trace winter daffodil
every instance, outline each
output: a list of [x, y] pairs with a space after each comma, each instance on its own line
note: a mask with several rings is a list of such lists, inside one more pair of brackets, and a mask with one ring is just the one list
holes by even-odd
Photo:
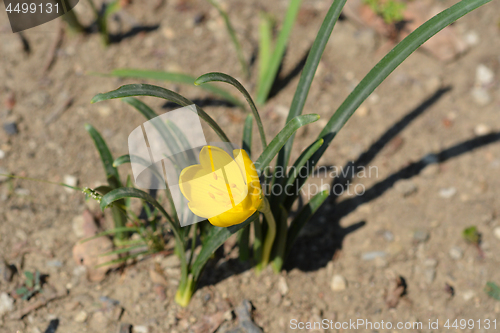
[[215, 146], [204, 146], [201, 150], [199, 156], [200, 164], [189, 166], [182, 170], [179, 179], [180, 190], [189, 202], [188, 206], [193, 213], [201, 217], [208, 219], [211, 224], [220, 227], [226, 227], [238, 224], [243, 222], [260, 208], [263, 198], [258, 175], [254, 165], [245, 150], [237, 149], [233, 150], [234, 159], [222, 149]]

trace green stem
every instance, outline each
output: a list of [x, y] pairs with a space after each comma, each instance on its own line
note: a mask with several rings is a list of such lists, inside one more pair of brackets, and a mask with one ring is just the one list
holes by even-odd
[[187, 307], [190, 301], [196, 287], [196, 284], [192, 275], [191, 275], [187, 281], [187, 283], [181, 284], [179, 284], [179, 287], [176, 293], [175, 299], [176, 303], [183, 307]]
[[281, 270], [284, 262], [285, 256], [285, 252], [287, 239], [288, 223], [287, 225], [288, 212], [280, 204], [279, 209], [280, 213], [279, 214], [279, 218], [278, 235], [276, 240], [275, 251], [275, 256], [272, 265], [273, 269], [275, 273], [279, 273]]
[[268, 224], [268, 230], [264, 241], [263, 252], [262, 257], [259, 263], [257, 264], [256, 269], [257, 275], [266, 267], [269, 262], [271, 252], [276, 234], [276, 223], [273, 214], [272, 214], [268, 200], [264, 197], [261, 205], [258, 210], [263, 213]]

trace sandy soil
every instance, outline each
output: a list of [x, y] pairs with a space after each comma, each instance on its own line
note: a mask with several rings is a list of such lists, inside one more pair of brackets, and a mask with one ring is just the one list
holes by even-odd
[[[130, 323], [136, 332], [207, 332], [210, 321], [223, 322], [216, 332], [227, 332], [239, 324], [232, 310], [247, 298], [254, 305], [253, 320], [266, 332], [342, 332], [346, 329], [292, 330], [291, 322], [367, 320], [373, 322], [423, 322], [423, 329], [396, 330], [359, 328], [359, 332], [444, 332], [446, 320], [474, 319], [476, 328], [450, 331], [471, 332], [495, 332], [476, 325], [478, 320], [496, 320], [500, 330], [500, 303], [483, 292], [487, 280], [500, 284], [500, 240], [493, 230], [499, 228], [500, 180], [500, 124], [498, 117], [500, 105], [500, 31], [498, 26], [500, 3], [494, 2], [461, 19], [454, 27], [460, 37], [471, 41], [470, 51], [454, 61], [445, 64], [421, 52], [415, 53], [382, 84], [338, 134], [320, 164], [340, 168], [350, 162], [373, 167], [370, 177], [354, 178], [349, 189], [366, 189], [364, 196], [341, 195], [330, 199], [305, 229], [281, 275], [266, 271], [257, 278], [250, 266], [237, 262], [237, 248], [206, 269], [200, 288], [187, 309], [180, 309], [173, 300], [179, 270], [175, 258], [156, 256], [112, 272], [101, 284], [88, 282], [71, 256], [71, 250], [78, 238], [71, 224], [89, 205], [80, 193], [68, 192], [61, 187], [23, 180], [0, 181], [0, 256], [25, 270], [40, 271], [57, 290], [68, 288], [68, 294], [26, 315], [22, 320], [9, 319], [14, 312], [39, 300], [40, 294], [27, 302], [18, 299], [0, 320], [0, 332], [45, 332], [51, 320], [59, 320], [58, 332], [117, 332], [120, 324]], [[10, 33], [6, 16], [0, 13], [0, 96], [4, 102], [13, 91], [17, 102], [10, 113], [5, 105], [0, 107], [1, 123], [16, 122], [19, 133], [12, 135], [0, 129], [1, 169], [18, 175], [61, 182], [65, 175], [76, 176], [80, 186], [94, 186], [105, 181], [98, 155], [83, 125], [90, 122], [104, 135], [115, 157], [127, 153], [127, 134], [145, 120], [128, 106], [116, 100], [93, 105], [88, 102], [95, 94], [112, 90], [125, 83], [137, 81], [87, 75], [125, 67], [189, 72], [196, 76], [211, 71], [222, 71], [241, 79], [251, 91], [256, 82], [242, 80], [239, 65], [218, 14], [204, 1], [167, 1], [156, 10], [157, 1], [135, 1], [122, 13], [123, 27], [114, 22], [110, 29], [125, 32], [136, 22], [154, 29], [131, 36], [104, 48], [98, 35], [66, 35], [56, 54], [55, 63], [45, 75], [42, 70], [57, 29], [57, 21], [24, 33], [31, 53], [24, 52], [19, 37]], [[386, 39], [345, 19], [337, 24], [319, 67], [304, 113], [319, 113], [323, 119], [299, 132], [293, 156], [310, 143], [345, 97], [379, 59]], [[330, 2], [305, 0], [299, 22], [293, 31], [281, 74], [287, 84], [261, 110], [268, 137], [273, 137], [282, 126], [299, 76], [289, 75], [305, 55], [319, 27]], [[248, 57], [257, 49], [258, 9], [265, 9], [281, 19], [288, 1], [225, 1]], [[225, 106], [205, 106], [234, 141], [239, 143], [244, 114], [238, 109]], [[485, 89], [491, 100], [485, 102], [472, 95], [477, 83], [476, 73], [479, 65], [485, 65], [495, 76]], [[159, 299], [148, 273], [158, 263], [165, 271], [168, 282], [165, 301]], [[483, 258], [475, 247], [462, 240], [462, 230], [474, 224], [482, 235]], [[198, 88], [153, 81], [195, 100], [211, 97]], [[402, 276], [407, 284], [406, 292], [391, 309], [386, 299], [394, 297], [396, 278]], [[0, 277], [0, 291], [12, 294], [21, 279], [17, 275], [11, 283]], [[69, 109], [46, 125], [46, 120], [70, 97], [75, 98]], [[165, 111], [162, 100], [144, 99], [158, 111]], [[85, 20], [90, 15], [84, 1], [76, 8]], [[428, 321], [439, 321], [439, 330], [429, 329]], [[324, 174], [313, 180], [328, 183], [332, 180]], [[122, 174], [131, 173], [127, 166], [122, 166]], [[260, 149], [256, 134], [254, 146]]]

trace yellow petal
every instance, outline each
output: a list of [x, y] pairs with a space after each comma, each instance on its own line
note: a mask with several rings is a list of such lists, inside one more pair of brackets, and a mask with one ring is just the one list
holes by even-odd
[[256, 210], [249, 210], [237, 211], [231, 210], [224, 213], [213, 217], [208, 219], [211, 224], [215, 226], [222, 227], [228, 227], [234, 225], [239, 224], [243, 222], [253, 214]]

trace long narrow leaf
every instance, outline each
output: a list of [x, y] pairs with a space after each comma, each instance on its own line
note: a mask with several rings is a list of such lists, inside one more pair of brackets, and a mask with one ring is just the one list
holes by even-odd
[[[151, 79], [171, 82], [189, 85], [193, 85], [196, 77], [186, 74], [151, 70], [129, 69], [115, 69], [109, 74], [110, 76], [126, 78]], [[231, 103], [239, 107], [244, 108], [244, 105], [241, 101], [225, 90], [213, 85], [208, 84], [201, 87], [203, 89], [218, 96]]]
[[249, 71], [247, 62], [245, 58], [240, 44], [236, 35], [236, 33], [230, 21], [229, 17], [226, 12], [222, 9], [216, 1], [212, 0], [208, 0], [217, 10], [223, 19], [227, 30], [230, 36], [232, 42], [234, 46], [244, 75], [248, 78], [249, 76]]
[[[311, 165], [315, 165], [319, 160], [328, 147], [331, 142], [338, 132], [361, 104], [387, 76], [391, 73], [412, 53], [433, 36], [447, 26], [466, 14], [491, 1], [492, 0], [464, 0], [443, 11], [427, 21], [409, 35], [397, 45], [381, 60], [375, 66], [362, 80], [341, 105], [330, 119], [325, 127], [319, 135], [325, 141], [323, 145], [311, 158]], [[299, 176], [295, 193], [303, 184], [308, 177]], [[290, 197], [286, 200], [290, 203], [284, 207], [289, 208], [295, 198]]]
[[251, 114], [248, 114], [245, 120], [243, 131], [242, 143], [242, 147], [245, 151], [246, 149], [247, 154], [251, 157], [252, 145], [252, 136], [253, 122], [253, 118]]
[[320, 134], [320, 138], [325, 138], [325, 147], [330, 143], [333, 138], [343, 126], [354, 112], [361, 104], [382, 82], [391, 73], [412, 53], [417, 49], [425, 42], [441, 30], [466, 14], [483, 5], [492, 0], [463, 0], [438, 14], [426, 22], [414, 31], [396, 46], [366, 75], [337, 110]]
[[89, 124], [85, 124], [85, 128], [92, 138], [98, 151], [110, 186], [114, 188], [121, 187], [120, 177], [117, 169], [113, 165], [113, 158], [111, 153], [106, 143], [100, 134], [93, 126]]
[[321, 147], [324, 141], [323, 139], [319, 139], [305, 149], [297, 159], [286, 177], [287, 177], [284, 187], [283, 191], [280, 191], [280, 195], [277, 197], [272, 197], [272, 201], [273, 205], [276, 204], [281, 204], [285, 198], [288, 192], [288, 188], [293, 186], [293, 184], [302, 169], [306, 164], [314, 153]]
[[225, 228], [217, 227], [213, 227], [208, 236], [206, 241], [203, 245], [201, 250], [193, 264], [192, 269], [192, 274], [195, 281], [198, 279], [207, 261], [216, 250], [232, 235], [241, 229], [247, 226], [253, 221], [258, 218], [260, 212], [256, 212], [245, 221], [237, 225], [231, 227]]
[[203, 84], [207, 82], [211, 82], [215, 81], [224, 82], [232, 85], [236, 88], [243, 94], [249, 105], [255, 118], [258, 128], [263, 148], [264, 150], [267, 145], [263, 124], [257, 109], [250, 95], [240, 82], [228, 75], [223, 73], [217, 72], [211, 72], [213, 73], [208, 73], [201, 76], [196, 79], [195, 85], [199, 85]]
[[[179, 105], [184, 106], [194, 105], [194, 103], [188, 99], [174, 92], [164, 88], [147, 84], [132, 84], [130, 85], [125, 85], [113, 91], [96, 95], [92, 98], [91, 103], [95, 103], [106, 100], [120, 98], [136, 96], [149, 96], [162, 98], [173, 102]], [[229, 139], [219, 126], [204, 110], [197, 106], [196, 105], [196, 110], [199, 116], [213, 129], [223, 142], [229, 142]]]
[[263, 79], [259, 84], [257, 96], [257, 104], [264, 104], [267, 99], [273, 83], [275, 79], [282, 61], [290, 33], [292, 29], [300, 7], [301, 0], [291, 0], [280, 32], [265, 75]]
[[[346, 2], [346, 0], [335, 0], [326, 15], [321, 26], [314, 42], [308, 55], [297, 86], [286, 121], [289, 121], [302, 113], [307, 97], [319, 63], [328, 41], [335, 25]], [[285, 145], [282, 151], [280, 151], [278, 158], [278, 167], [287, 167], [294, 139], [294, 134]]]
[[290, 250], [298, 235], [300, 231], [303, 227], [309, 220], [328, 197], [330, 191], [326, 190], [317, 194], [304, 206], [300, 212], [291, 223], [288, 230], [288, 234], [286, 244], [286, 253], [285, 257], [289, 254]]
[[259, 73], [258, 82], [262, 82], [265, 76], [270, 62], [272, 51], [272, 21], [270, 16], [266, 13], [260, 13], [259, 34]]
[[265, 169], [283, 146], [290, 136], [294, 133], [301, 127], [316, 121], [319, 119], [319, 115], [315, 114], [309, 114], [296, 117], [287, 123], [285, 126], [276, 136], [269, 144], [260, 156], [255, 163], [255, 165], [259, 174]]

